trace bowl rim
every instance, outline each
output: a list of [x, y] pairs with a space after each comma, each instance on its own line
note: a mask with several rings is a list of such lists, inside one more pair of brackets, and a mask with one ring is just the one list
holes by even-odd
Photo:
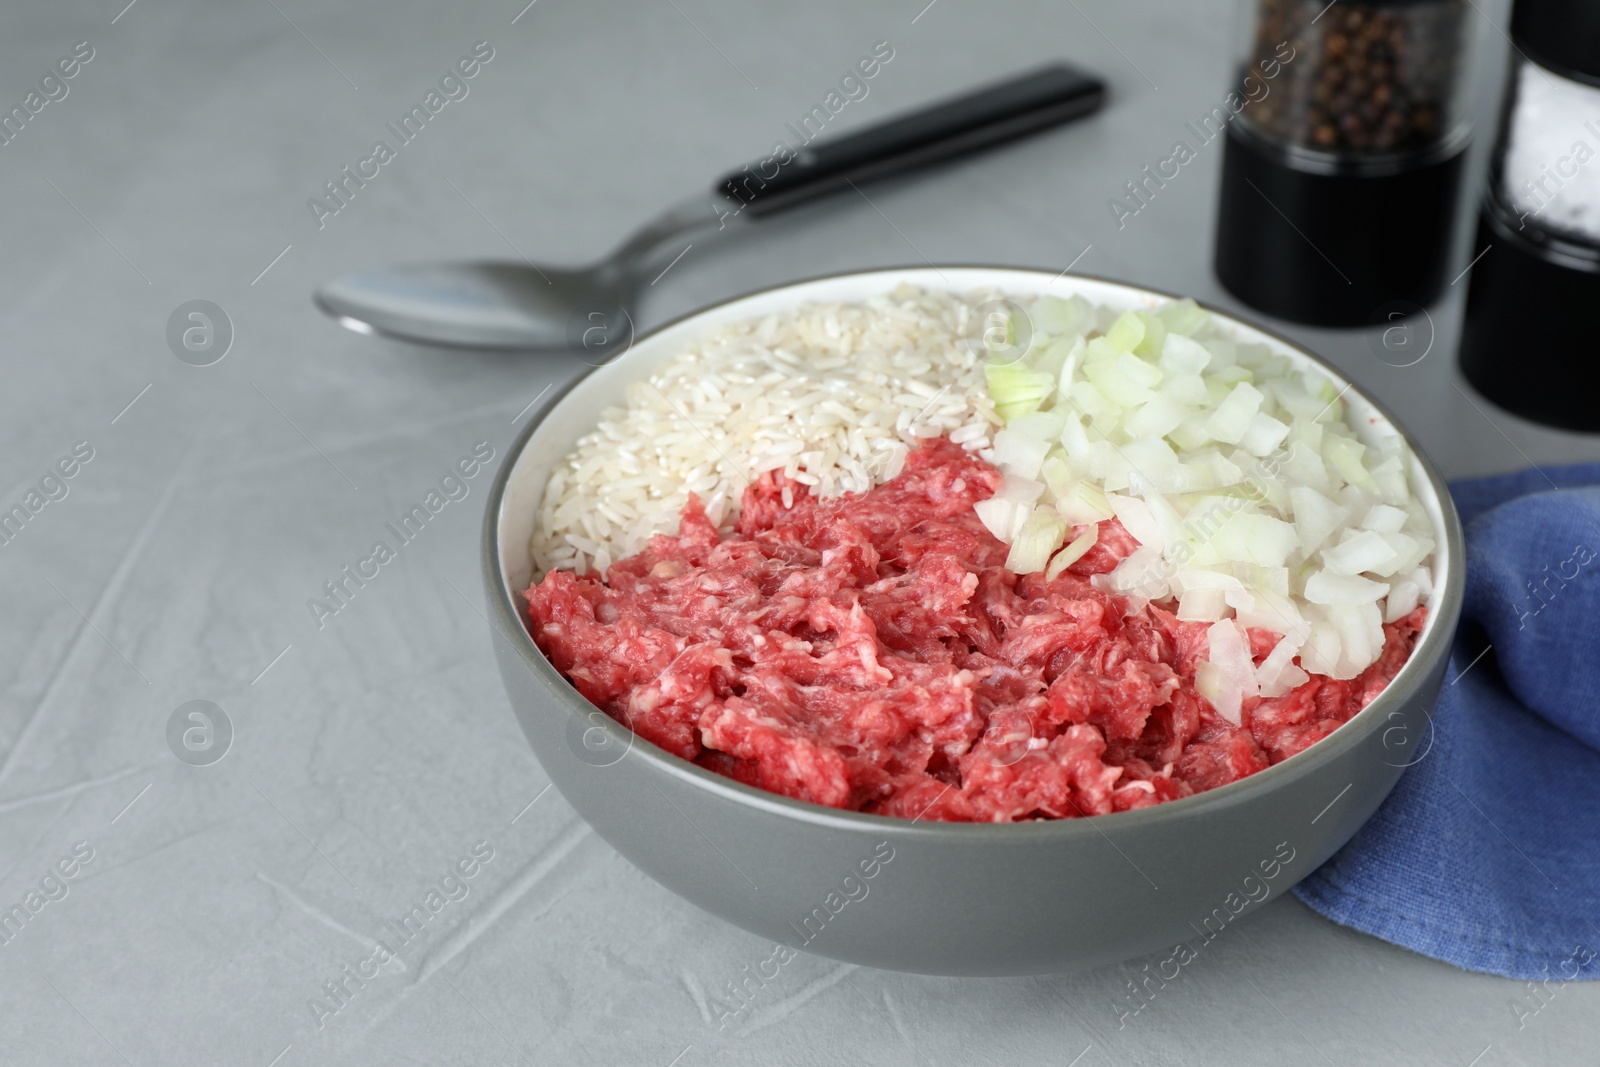
[[[1436, 575], [1428, 625], [1402, 669], [1366, 707], [1325, 737], [1290, 758], [1233, 782], [1189, 796], [1134, 810], [1082, 817], [1007, 823], [928, 821], [831, 808], [745, 785], [669, 753], [604, 714], [594, 725], [628, 748], [620, 761], [636, 757], [681, 783], [739, 805], [831, 830], [897, 835], [901, 839], [958, 838], [971, 845], [1031, 845], [1097, 835], [1111, 843], [1105, 829], [1136, 830], [1147, 824], [1201, 817], [1250, 802], [1256, 795], [1315, 772], [1360, 745], [1377, 721], [1400, 709], [1436, 658], [1448, 659], [1464, 596], [1464, 531], [1444, 477], [1393, 412], [1300, 342], [1205, 301], [1194, 302], [1210, 314], [1259, 333], [1310, 361], [1381, 415], [1404, 440], [1435, 495], [1445, 532], [1446, 567]], [[586, 715], [596, 709], [555, 668], [533, 640], [501, 564], [499, 529], [507, 487], [532, 435], [573, 390], [612, 360], [589, 366], [561, 387], [518, 433], [503, 458], [488, 493], [480, 547], [491, 616], [488, 621], [570, 716]], [[929, 270], [982, 271], [1081, 279], [1167, 300], [1195, 299], [1097, 274], [995, 264], [941, 262], [827, 272], [752, 289], [688, 311], [637, 335], [626, 350], [697, 317], [747, 299], [822, 281]], [[1433, 706], [1424, 709], [1431, 739]]]

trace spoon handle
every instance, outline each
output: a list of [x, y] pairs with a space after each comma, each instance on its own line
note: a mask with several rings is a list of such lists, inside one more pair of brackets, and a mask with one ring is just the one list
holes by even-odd
[[862, 182], [917, 168], [1012, 140], [1088, 114], [1100, 108], [1106, 91], [1102, 80], [1062, 64], [1051, 64], [832, 140], [783, 147], [768, 158], [729, 174], [717, 182], [713, 191], [758, 218]]

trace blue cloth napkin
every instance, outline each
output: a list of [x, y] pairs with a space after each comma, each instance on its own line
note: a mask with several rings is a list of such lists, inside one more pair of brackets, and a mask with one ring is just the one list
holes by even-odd
[[1543, 982], [1600, 978], [1600, 465], [1582, 465], [1459, 482], [1451, 490], [1466, 527], [1467, 573], [1463, 620], [1433, 720], [1432, 746], [1402, 777], [1393, 793], [1350, 843], [1294, 890], [1307, 905], [1333, 921], [1466, 969]]

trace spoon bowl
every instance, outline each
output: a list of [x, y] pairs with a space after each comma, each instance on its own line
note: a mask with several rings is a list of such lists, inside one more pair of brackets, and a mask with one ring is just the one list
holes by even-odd
[[512, 262], [426, 263], [391, 267], [345, 276], [324, 284], [314, 295], [315, 306], [353, 330], [426, 344], [489, 349], [564, 349], [600, 354], [631, 338], [633, 278], [609, 260], [592, 267], [566, 270]]

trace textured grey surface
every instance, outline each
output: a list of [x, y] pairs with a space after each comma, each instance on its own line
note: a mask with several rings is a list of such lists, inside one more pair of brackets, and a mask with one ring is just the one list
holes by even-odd
[[[0, 902], [21, 902], [80, 841], [94, 854], [0, 951], [0, 1061], [8, 1064], [617, 1063], [1223, 1063], [1570, 1064], [1590, 1059], [1600, 988], [1567, 986], [1519, 1029], [1520, 984], [1458, 971], [1334, 926], [1285, 899], [1225, 935], [1121, 1030], [1114, 1006], [1139, 963], [1053, 980], [960, 981], [912, 978], [798, 957], [724, 1028], [712, 1002], [772, 947], [691, 909], [629, 867], [573, 817], [530, 756], [496, 679], [475, 586], [483, 474], [320, 630], [305, 604], [481, 440], [502, 452], [523, 407], [573, 368], [560, 360], [449, 354], [372, 341], [339, 330], [312, 311], [307, 293], [321, 278], [365, 265], [448, 255], [588, 256], [732, 163], [758, 157], [877, 40], [891, 41], [896, 57], [835, 122], [839, 130], [1043, 58], [1066, 55], [1109, 76], [1115, 98], [1097, 120], [945, 171], [776, 221], [729, 247], [692, 249], [651, 291], [646, 324], [743, 289], [834, 270], [928, 259], [1063, 267], [1086, 249], [1078, 268], [1221, 301], [1207, 264], [1217, 161], [1213, 145], [1119, 232], [1104, 202], [1226, 91], [1233, 10], [1224, 4], [1000, 3], [743, 5], [720, 0], [608, 3], [500, 4], [137, 1], [132, 8], [75, 0], [0, 14], [0, 99], [9, 107], [82, 39], [96, 55], [0, 154], [5, 252], [0, 264], [0, 491], [7, 509], [82, 440], [95, 455], [0, 553], [7, 602], [0, 661]], [[1543, 432], [1464, 397], [1450, 359], [1463, 282], [1435, 309], [1435, 349], [1416, 367], [1389, 368], [1356, 336], [1288, 328], [1395, 409], [1450, 476], [1600, 456], [1596, 440]], [[305, 204], [480, 39], [496, 56], [430, 126], [320, 231]], [[482, 841], [494, 854], [392, 961], [320, 1021], [309, 1003]], [[174, 307], [199, 297], [224, 307], [236, 333], [227, 357], [204, 368], [174, 359], [163, 334]], [[179, 762], [165, 740], [173, 709], [198, 698], [220, 704], [236, 729], [227, 757], [205, 768]]]

